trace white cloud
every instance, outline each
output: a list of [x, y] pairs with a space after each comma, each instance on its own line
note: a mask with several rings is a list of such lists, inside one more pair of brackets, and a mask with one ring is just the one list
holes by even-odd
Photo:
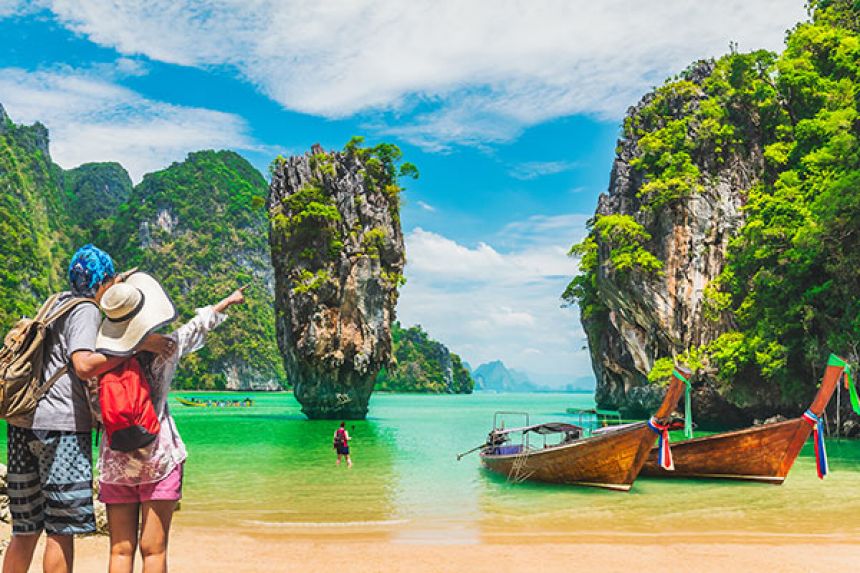
[[435, 233], [417, 227], [407, 235], [407, 283], [402, 292], [397, 314], [404, 324], [422, 324], [432, 336], [444, 342], [474, 366], [491, 360], [502, 359], [508, 366], [526, 371], [537, 381], [553, 384], [568, 383], [591, 372], [588, 354], [582, 350], [584, 337], [575, 308], [561, 308], [560, 295], [576, 270], [576, 262], [566, 255], [570, 245], [584, 236], [586, 215], [568, 214], [556, 216], [537, 216], [507, 225], [498, 232], [493, 243], [514, 245], [508, 250], [485, 243], [467, 246]]
[[605, 0], [534, 0], [530, 2], [511, 0], [444, 0], [317, 2], [294, 0], [152, 0], [148, 2], [104, 2], [100, 0], [53, 0], [50, 4], [60, 23], [100, 44], [113, 47], [123, 54], [141, 54], [158, 61], [201, 67], [226, 65], [290, 110], [330, 117], [343, 117], [370, 110], [404, 111], [421, 103], [421, 112], [408, 123], [399, 122], [387, 131], [436, 150], [454, 143], [478, 144], [512, 139], [527, 126], [561, 116], [583, 113], [615, 119], [647, 89], [687, 66], [691, 61], [724, 53], [732, 40], [743, 49], [780, 49], [785, 30], [805, 17], [804, 0], [727, 0], [722, 2]]
[[509, 170], [509, 174], [516, 179], [525, 180], [533, 180], [544, 176], [557, 174], [570, 171], [577, 167], [578, 163], [574, 161], [533, 161], [516, 164]]
[[423, 201], [418, 201], [417, 204], [420, 207], [424, 210], [430, 212], [436, 212], [436, 208], [429, 204]]
[[262, 147], [251, 138], [245, 121], [238, 116], [208, 109], [178, 106], [148, 99], [133, 91], [114, 83], [112, 74], [141, 73], [139, 65], [130, 60], [122, 60], [114, 67], [101, 66], [88, 71], [68, 68], [31, 72], [13, 68], [0, 68], [0, 99], [12, 119], [19, 123], [43, 122], [50, 130], [52, 158], [66, 169], [90, 161], [118, 161], [128, 170], [133, 180], [139, 181], [143, 174], [162, 168], [174, 161], [182, 160], [188, 152], [206, 148], [227, 148], [243, 150], [257, 150]]
[[39, 8], [39, 2], [29, 2], [17, 0], [0, 0], [0, 18], [19, 16], [27, 14]]

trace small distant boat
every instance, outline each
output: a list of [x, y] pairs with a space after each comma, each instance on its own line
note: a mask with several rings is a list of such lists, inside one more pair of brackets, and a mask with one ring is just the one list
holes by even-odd
[[622, 424], [622, 417], [620, 412], [613, 410], [590, 408], [585, 409], [579, 408], [567, 408], [566, 413], [572, 416], [578, 416], [578, 425], [583, 426], [590, 418], [596, 427], [616, 426]]
[[[630, 489], [658, 436], [669, 439], [665, 433], [671, 424], [666, 421], [677, 404], [684, 389], [684, 381], [674, 376], [662, 403], [650, 421], [599, 428], [588, 437], [582, 427], [564, 423], [539, 424], [509, 429], [500, 428], [494, 418], [494, 427], [486, 443], [479, 447], [481, 461], [485, 467], [514, 481], [526, 480], [597, 487], [626, 491]], [[543, 436], [558, 435], [561, 439], [560, 443], [539, 448], [530, 447], [529, 438], [531, 434]], [[514, 433], [524, 436], [521, 444], [507, 444]]]
[[[642, 470], [642, 475], [656, 477], [702, 478], [722, 478], [782, 484], [804, 444], [809, 437], [817, 418], [821, 416], [832, 396], [839, 380], [846, 370], [846, 362], [831, 354], [819, 389], [806, 415], [790, 420], [675, 442], [671, 447], [674, 471], [664, 470], [658, 463], [656, 450], [652, 450]], [[826, 472], [826, 463], [823, 456], [818, 455], [817, 463], [824, 463]]]
[[247, 398], [239, 400], [207, 399], [203, 400], [195, 398], [187, 399], [181, 397], [177, 397], [178, 402], [183, 405], [189, 407], [216, 407], [220, 408], [241, 407], [249, 407], [253, 406], [253, 400]]

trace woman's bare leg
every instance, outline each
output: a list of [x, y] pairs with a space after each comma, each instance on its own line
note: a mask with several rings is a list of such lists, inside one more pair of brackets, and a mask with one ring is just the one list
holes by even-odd
[[140, 503], [126, 503], [122, 504], [106, 504], [111, 547], [110, 552], [109, 573], [132, 573], [135, 553], [137, 548], [138, 526]]
[[171, 521], [176, 505], [176, 501], [151, 501], [142, 503], [142, 531], [140, 539], [140, 548], [143, 561], [143, 573], [167, 573], [167, 551]]

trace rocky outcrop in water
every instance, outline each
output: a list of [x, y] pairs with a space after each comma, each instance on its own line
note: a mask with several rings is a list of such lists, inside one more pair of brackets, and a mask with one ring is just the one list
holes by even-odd
[[[697, 190], [656, 208], [648, 208], [649, 197], [641, 192], [648, 179], [638, 163], [644, 155], [642, 138], [666, 126], [669, 121], [689, 117], [706, 97], [700, 86], [713, 70], [712, 62], [701, 62], [686, 72], [684, 90], [650, 93], [627, 112], [625, 137], [619, 140], [608, 192], [600, 196], [595, 217], [618, 215], [632, 218], [644, 232], [641, 246], [662, 262], [661, 272], [648, 272], [636, 267], [619, 271], [612, 261], [613, 249], [618, 246], [611, 232], [595, 233], [597, 263], [593, 273], [602, 310], [583, 319], [597, 382], [596, 397], [599, 407], [624, 409], [632, 415], [647, 415], [662, 398], [662, 388], [647, 385], [647, 377], [658, 358], [680, 354], [689, 348], [711, 342], [733, 325], [727, 317], [707, 318], [706, 288], [723, 270], [729, 240], [743, 223], [743, 192], [756, 183], [763, 164], [760, 148], [752, 145], [718, 163], [708, 152], [692, 153], [691, 160], [701, 174]], [[746, 420], [740, 411], [723, 399], [705, 379], [699, 382], [694, 410], [696, 422], [735, 425]], [[693, 141], [701, 127], [692, 121], [684, 127]], [[662, 116], [654, 119], [652, 111], [656, 103], [661, 108]]]
[[318, 144], [307, 154], [274, 161], [269, 197], [271, 259], [275, 270], [275, 297], [277, 336], [287, 374], [303, 412], [310, 418], [364, 418], [377, 373], [389, 362], [392, 348], [391, 328], [405, 261], [404, 242], [399, 219], [398, 148], [384, 144], [367, 150], [352, 142], [344, 152], [325, 152]]
[[[602, 406], [641, 406], [660, 393], [659, 383], [670, 376], [672, 360], [684, 361], [696, 371], [698, 421], [723, 427], [779, 415], [800, 416], [815, 393], [828, 355], [835, 352], [856, 365], [859, 359], [857, 289], [860, 282], [860, 240], [855, 228], [860, 217], [858, 156], [857, 59], [852, 51], [860, 40], [860, 7], [852, 0], [809, 3], [809, 19], [789, 30], [782, 53], [760, 50], [744, 53], [734, 49], [714, 61], [700, 62], [647, 95], [626, 117], [608, 195], [602, 196], [587, 238], [572, 249], [580, 258], [580, 274], [571, 282], [563, 297], [581, 307], [598, 379], [597, 397]], [[843, 433], [860, 421], [843, 398], [838, 416], [839, 393], [831, 402], [827, 419], [840, 418]]]

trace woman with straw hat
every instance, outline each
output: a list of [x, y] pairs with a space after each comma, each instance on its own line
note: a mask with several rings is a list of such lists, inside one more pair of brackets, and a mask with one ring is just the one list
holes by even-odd
[[[111, 545], [109, 572], [113, 573], [132, 572], [138, 540], [145, 573], [167, 571], [167, 545], [171, 520], [177, 502], [181, 497], [183, 468], [186, 450], [167, 405], [168, 392], [181, 357], [203, 347], [207, 332], [216, 327], [228, 317], [223, 313], [230, 305], [244, 303], [243, 289], [239, 289], [217, 304], [199, 309], [191, 320], [165, 337], [166, 352], [158, 355], [146, 352], [138, 353], [137, 359], [150, 387], [152, 403], [161, 425], [154, 440], [146, 446], [130, 451], [120, 451], [109, 448], [107, 439], [102, 439], [99, 461], [100, 479], [99, 499], [106, 504]], [[142, 340], [156, 330], [173, 322], [177, 315], [174, 305], [160, 284], [151, 275], [136, 271], [106, 291], [100, 303], [106, 317], [100, 328], [96, 344], [99, 351], [107, 355], [131, 356]]]

